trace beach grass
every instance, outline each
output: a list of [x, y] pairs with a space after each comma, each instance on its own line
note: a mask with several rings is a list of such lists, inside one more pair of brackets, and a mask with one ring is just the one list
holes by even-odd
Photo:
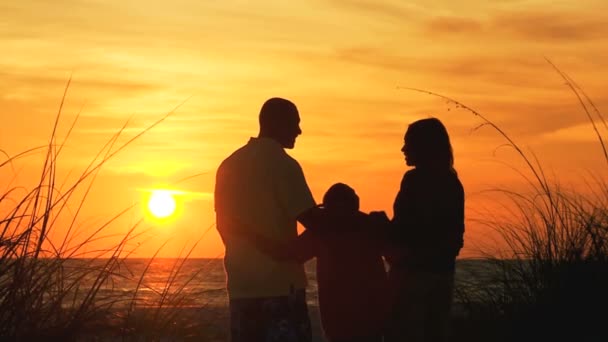
[[[59, 106], [47, 145], [36, 147], [12, 156], [5, 153], [6, 159], [0, 162], [0, 168], [11, 168], [18, 160], [33, 155], [44, 155], [38, 182], [31, 188], [10, 184], [2, 184], [5, 188], [0, 195], [0, 204], [5, 208], [0, 219], [0, 336], [2, 340], [45, 340], [51, 338], [66, 340], [105, 335], [123, 340], [155, 340], [162, 336], [193, 335], [192, 321], [184, 321], [181, 316], [183, 312], [177, 310], [184, 301], [182, 291], [197, 274], [193, 274], [185, 281], [176, 281], [177, 277], [195, 245], [181, 258], [174, 259], [170, 275], [162, 289], [154, 289], [155, 297], [146, 301], [144, 310], [137, 292], [143, 288], [151, 289], [144, 281], [147, 266], [141, 274], [125, 272], [126, 260], [138, 247], [132, 242], [145, 232], [141, 220], [126, 228], [124, 234], [118, 236], [107, 233], [109, 227], [134, 207], [129, 207], [108, 218], [94, 229], [84, 233], [77, 226], [77, 219], [102, 167], [136, 140], [172, 115], [179, 106], [122, 143], [118, 143], [128, 125], [128, 120], [92, 157], [89, 163], [73, 183], [59, 184], [58, 173], [62, 152], [79, 119], [80, 112], [69, 126], [63, 139], [58, 136], [62, 118], [62, 113], [70, 85], [68, 80]], [[137, 285], [131, 297], [117, 296], [111, 289], [129, 276]], [[99, 246], [101, 240], [114, 241], [104, 248], [95, 250], [92, 245]], [[61, 230], [57, 228], [59, 217], [67, 217], [68, 226], [63, 218]], [[57, 231], [62, 238], [49, 239]]]
[[[518, 171], [528, 190], [518, 191], [497, 187], [491, 190], [504, 201], [505, 214], [501, 217], [494, 212], [488, 213], [478, 222], [497, 234], [493, 246], [480, 250], [488, 266], [480, 276], [462, 281], [456, 292], [457, 301], [463, 305], [466, 315], [455, 320], [455, 333], [462, 335], [456, 340], [531, 341], [608, 341], [608, 330], [604, 327], [605, 315], [600, 313], [608, 306], [608, 210], [608, 186], [603, 169], [589, 172], [583, 186], [567, 187], [560, 184], [559, 178], [549, 179], [538, 158], [531, 152], [526, 153], [507, 133], [479, 112], [453, 99], [438, 94], [430, 93], [441, 97], [480, 118], [483, 126], [491, 127], [506, 140], [507, 145], [515, 150], [528, 169]], [[592, 127], [604, 156], [598, 156], [608, 162], [604, 135], [608, 128], [602, 114], [585, 92], [564, 72], [547, 60], [573, 93]]]

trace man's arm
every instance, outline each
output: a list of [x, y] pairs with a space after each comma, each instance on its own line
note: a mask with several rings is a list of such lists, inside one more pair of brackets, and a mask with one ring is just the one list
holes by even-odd
[[295, 160], [290, 158], [283, 166], [281, 174], [277, 175], [276, 188], [277, 198], [288, 216], [295, 218], [299, 222], [307, 229], [314, 227], [321, 219], [323, 215], [323, 210], [320, 205], [316, 204], [306, 181], [303, 171], [300, 166]]
[[309, 230], [317, 228], [323, 225], [323, 224], [326, 219], [325, 211], [320, 204], [310, 208], [306, 210], [297, 216], [297, 221], [302, 224], [305, 228]]
[[242, 233], [242, 236], [253, 244], [258, 249], [262, 252], [270, 256], [274, 259], [281, 261], [291, 261], [301, 263], [303, 263], [313, 258], [317, 253], [317, 238], [313, 232], [305, 231], [303, 234], [299, 235], [296, 239], [285, 242], [279, 242], [273, 239], [268, 238], [260, 234], [252, 232], [246, 232]]

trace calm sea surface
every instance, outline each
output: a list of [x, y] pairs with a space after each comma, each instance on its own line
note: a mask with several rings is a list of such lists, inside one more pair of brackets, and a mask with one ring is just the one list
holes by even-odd
[[[118, 266], [110, 277], [101, 283], [98, 278], [99, 271], [92, 271], [84, 277], [76, 277], [82, 274], [82, 270], [99, 269], [107, 260], [69, 260], [64, 265], [64, 283], [75, 285], [71, 295], [66, 300], [66, 307], [83, 299], [96, 283], [99, 287], [96, 297], [97, 304], [110, 303], [116, 307], [132, 305], [133, 302], [137, 307], [156, 306], [183, 306], [190, 307], [227, 306], [227, 296], [225, 282], [225, 276], [222, 259], [188, 259], [184, 261], [179, 259], [127, 259]], [[488, 263], [478, 260], [459, 260], [457, 264], [456, 279], [457, 288], [465, 289], [469, 283], [487, 275]], [[309, 305], [317, 305], [317, 287], [314, 260], [305, 265], [309, 283], [307, 290]]]

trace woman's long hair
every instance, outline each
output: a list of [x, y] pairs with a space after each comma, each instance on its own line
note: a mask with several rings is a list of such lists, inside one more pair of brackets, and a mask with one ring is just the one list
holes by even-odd
[[429, 118], [416, 121], [410, 124], [405, 135], [405, 150], [408, 161], [407, 163], [416, 167], [447, 169], [455, 173], [453, 152], [448, 133], [444, 125], [436, 118]]

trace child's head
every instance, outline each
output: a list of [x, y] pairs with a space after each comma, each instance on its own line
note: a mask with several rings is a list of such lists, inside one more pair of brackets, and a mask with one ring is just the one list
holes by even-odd
[[329, 210], [333, 210], [343, 212], [350, 212], [359, 210], [359, 198], [354, 189], [345, 184], [341, 183], [336, 183], [329, 188], [325, 194], [323, 198], [323, 204], [325, 208]]
[[421, 119], [411, 124], [410, 124], [405, 135], [402, 150], [406, 158], [406, 162], [408, 166], [442, 168], [453, 169], [453, 153], [448, 133], [441, 121], [435, 118]]

